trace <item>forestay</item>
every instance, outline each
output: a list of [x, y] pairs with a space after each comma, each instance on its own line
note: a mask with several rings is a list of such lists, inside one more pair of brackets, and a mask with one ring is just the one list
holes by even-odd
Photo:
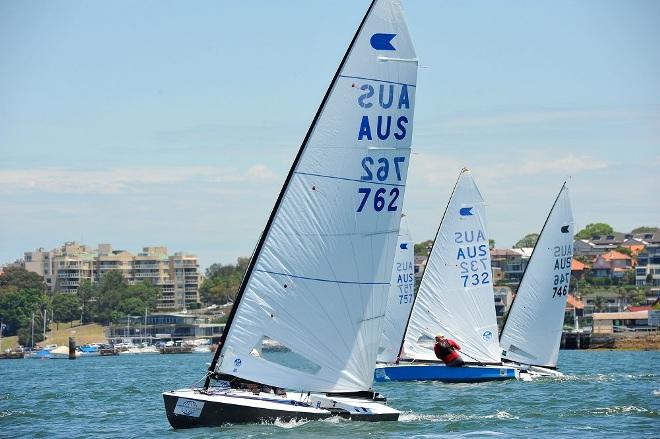
[[561, 338], [566, 302], [570, 281], [573, 246], [574, 223], [568, 189], [564, 184], [551, 210], [529, 261], [502, 332], [500, 343], [502, 347], [502, 355], [504, 359], [520, 363], [548, 367], [556, 367]]
[[[395, 244], [397, 239], [410, 153], [416, 83], [417, 63], [399, 1], [383, 0], [372, 4], [335, 77], [303, 144], [253, 259], [222, 349], [218, 372], [283, 388], [321, 392], [350, 392], [370, 389], [388, 296]], [[292, 350], [300, 360], [284, 364], [276, 363], [256, 354], [264, 337], [274, 340]]]
[[469, 171], [464, 168], [458, 179], [437, 233], [413, 308], [404, 343], [404, 357], [417, 360], [437, 360], [433, 350], [433, 337], [439, 333], [456, 340], [461, 347], [466, 362], [500, 363], [500, 357], [488, 237], [487, 233], [484, 201]]
[[414, 299], [414, 245], [411, 238], [406, 217], [402, 217], [396, 248], [387, 307], [382, 337], [377, 358], [378, 362], [389, 363], [395, 362], [399, 355], [404, 334]]

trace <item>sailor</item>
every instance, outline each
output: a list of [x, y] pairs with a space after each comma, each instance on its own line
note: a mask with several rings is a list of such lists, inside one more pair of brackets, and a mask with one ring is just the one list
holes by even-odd
[[454, 340], [448, 339], [441, 334], [435, 336], [436, 344], [435, 342], [434, 351], [437, 358], [442, 360], [448, 367], [460, 367], [464, 365], [464, 362], [458, 352], [461, 348]]

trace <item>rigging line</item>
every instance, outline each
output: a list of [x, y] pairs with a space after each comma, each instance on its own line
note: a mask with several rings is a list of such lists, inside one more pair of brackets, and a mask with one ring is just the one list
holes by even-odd
[[368, 237], [382, 235], [387, 235], [392, 234], [398, 232], [395, 230], [387, 230], [383, 231], [366, 233], [362, 232], [350, 233], [324, 234], [316, 233], [296, 233], [295, 237], [296, 236], [311, 237], [322, 237], [357, 236]]
[[358, 182], [364, 184], [370, 184], [386, 186], [405, 187], [405, 184], [388, 183], [384, 182], [377, 181], [356, 179], [327, 175], [311, 173], [302, 172], [296, 171], [295, 174], [309, 176], [347, 181]]
[[256, 269], [253, 271], [269, 274], [283, 276], [298, 279], [332, 283], [343, 284], [368, 285], [389, 285], [389, 282], [369, 282], [347, 281], [327, 279], [314, 278], [284, 273], [269, 271], [260, 269]]

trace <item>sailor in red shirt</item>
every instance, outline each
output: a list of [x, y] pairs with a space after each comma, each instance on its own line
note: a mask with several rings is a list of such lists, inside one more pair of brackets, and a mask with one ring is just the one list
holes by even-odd
[[448, 339], [439, 333], [435, 338], [436, 342], [434, 347], [434, 351], [437, 358], [442, 360], [448, 367], [460, 367], [464, 365], [464, 362], [458, 352], [461, 348], [454, 340]]

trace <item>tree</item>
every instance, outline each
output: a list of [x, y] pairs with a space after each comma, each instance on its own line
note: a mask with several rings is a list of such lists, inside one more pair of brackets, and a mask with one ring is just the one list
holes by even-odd
[[614, 233], [614, 229], [610, 225], [603, 223], [593, 223], [588, 225], [578, 232], [575, 236], [576, 239], [588, 239], [594, 237], [592, 236], [610, 235]]
[[28, 271], [21, 267], [11, 266], [4, 269], [3, 273], [0, 276], [0, 290], [5, 288], [12, 287], [17, 290], [27, 289], [40, 291], [42, 292], [46, 291], [46, 286], [44, 282], [44, 278], [35, 273]]
[[59, 323], [71, 322], [79, 316], [80, 306], [80, 302], [77, 295], [64, 293], [54, 294], [52, 299], [53, 319], [57, 324], [59, 330]]
[[537, 241], [539, 237], [539, 233], [531, 233], [526, 235], [516, 243], [513, 247], [516, 248], [531, 248], [535, 246]]
[[414, 245], [414, 255], [417, 256], [428, 256], [429, 252], [429, 248], [433, 245], [433, 240], [428, 240], [415, 244]]
[[238, 258], [236, 265], [212, 264], [206, 271], [206, 277], [200, 288], [200, 294], [203, 302], [207, 303], [223, 304], [234, 299], [238, 291], [249, 262], [249, 258]]
[[655, 233], [660, 232], [660, 228], [656, 227], [641, 226], [636, 228], [631, 231], [632, 234], [649, 233]]
[[630, 247], [618, 246], [613, 250], [626, 255], [632, 257], [633, 255], [632, 251]]
[[0, 295], [0, 318], [6, 326], [5, 331], [6, 335], [16, 335], [21, 328], [29, 327], [31, 323], [32, 314], [41, 315], [41, 307], [47, 303], [47, 297], [38, 289], [22, 289], [20, 290], [9, 290]]
[[493, 239], [489, 239], [489, 248], [491, 249], [495, 248], [495, 240]]
[[594, 299], [594, 311], [597, 312], [602, 312], [604, 309], [604, 300], [602, 296], [598, 295], [596, 295]]
[[77, 294], [81, 308], [80, 309], [80, 323], [81, 325], [91, 320], [92, 316], [88, 304], [91, 300], [95, 299], [96, 295], [96, 290], [94, 286], [89, 279], [84, 279], [81, 283], [77, 291]]

